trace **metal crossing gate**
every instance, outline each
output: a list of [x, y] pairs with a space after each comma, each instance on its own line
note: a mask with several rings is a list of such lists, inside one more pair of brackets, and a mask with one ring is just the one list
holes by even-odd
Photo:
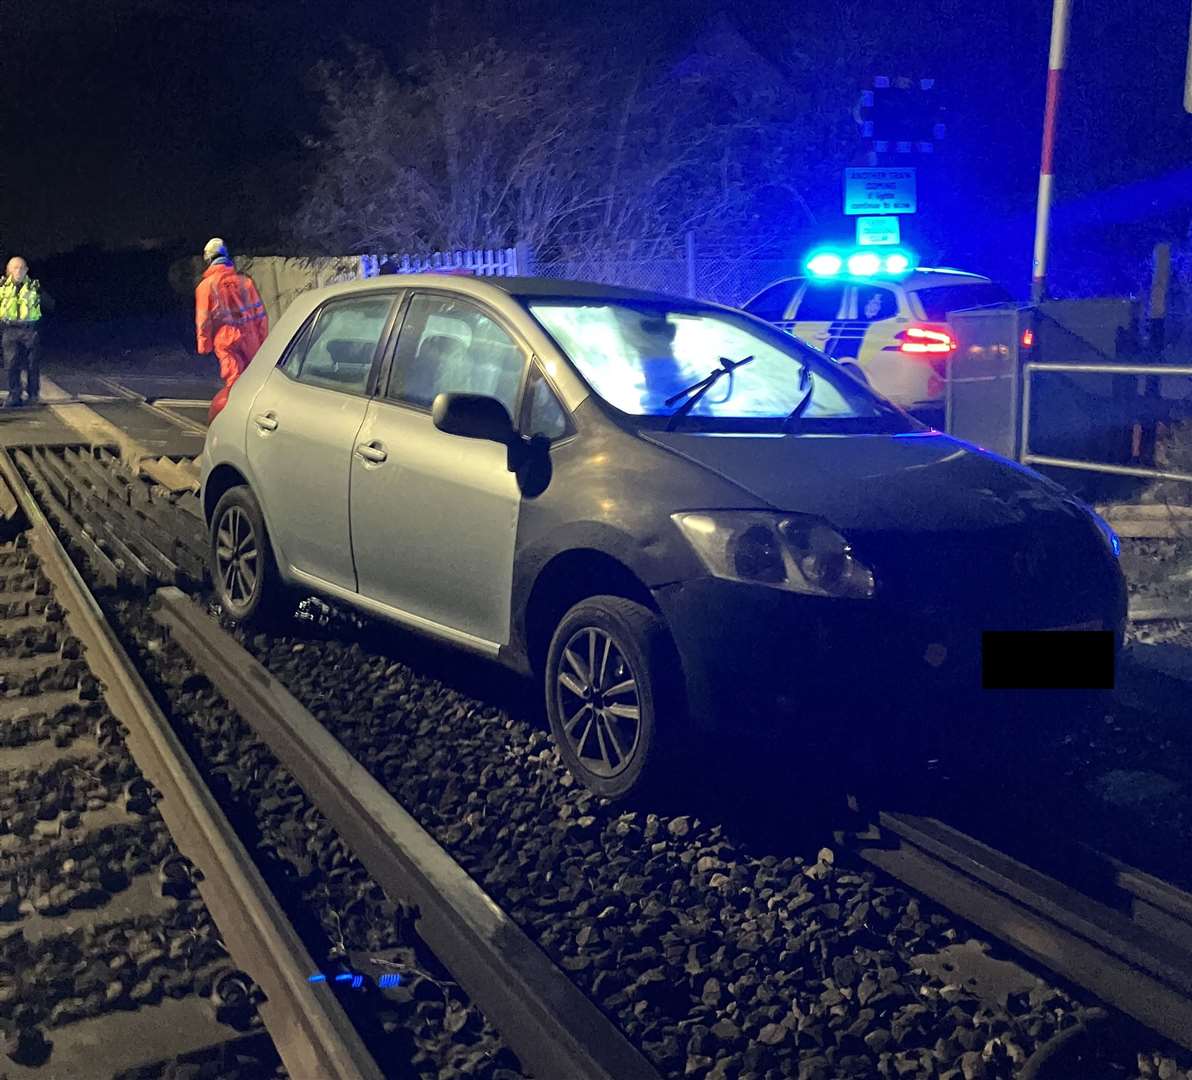
[[1022, 362], [1020, 354], [1024, 333], [1032, 328], [1033, 309], [1025, 306], [1001, 305], [951, 312], [948, 317], [957, 343], [948, 371], [945, 387], [946, 429], [948, 433], [1010, 458], [1018, 458], [1021, 426]]
[[946, 431], [954, 436], [1025, 464], [1082, 473], [1184, 481], [1192, 478], [1139, 451], [1141, 430], [1192, 420], [1192, 365], [1144, 362], [1130, 325], [1134, 313], [1128, 300], [1101, 300], [1028, 306], [1010, 304], [951, 312], [948, 317], [957, 343], [946, 381]]

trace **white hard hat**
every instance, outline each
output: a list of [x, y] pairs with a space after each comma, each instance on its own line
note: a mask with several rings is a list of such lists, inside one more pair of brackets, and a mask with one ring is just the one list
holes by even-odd
[[203, 253], [205, 261], [210, 262], [214, 259], [220, 256], [226, 256], [228, 253], [225, 241], [221, 238], [216, 237], [211, 239], [206, 243]]

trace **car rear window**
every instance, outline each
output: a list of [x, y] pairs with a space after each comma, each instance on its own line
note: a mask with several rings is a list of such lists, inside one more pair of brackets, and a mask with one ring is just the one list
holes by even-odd
[[933, 321], [945, 321], [949, 312], [969, 308], [1008, 302], [1013, 298], [1002, 286], [992, 283], [973, 283], [966, 284], [928, 287], [916, 290], [916, 294], [923, 308], [926, 318]]

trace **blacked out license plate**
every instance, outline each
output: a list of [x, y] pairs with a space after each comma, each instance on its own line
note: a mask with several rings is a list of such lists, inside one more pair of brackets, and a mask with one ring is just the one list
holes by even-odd
[[987, 690], [1113, 690], [1115, 674], [1115, 645], [1113, 632], [1094, 623], [1037, 631], [985, 631], [982, 636], [982, 669], [983, 687]]

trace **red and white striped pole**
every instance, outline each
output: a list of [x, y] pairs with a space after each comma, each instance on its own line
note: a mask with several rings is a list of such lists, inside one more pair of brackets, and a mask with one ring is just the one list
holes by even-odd
[[1054, 167], [1054, 151], [1061, 79], [1066, 54], [1069, 19], [1069, 0], [1054, 0], [1053, 7], [1048, 74], [1036, 221], [1032, 285], [1032, 302], [1036, 304], [1046, 298], [1046, 272]]

